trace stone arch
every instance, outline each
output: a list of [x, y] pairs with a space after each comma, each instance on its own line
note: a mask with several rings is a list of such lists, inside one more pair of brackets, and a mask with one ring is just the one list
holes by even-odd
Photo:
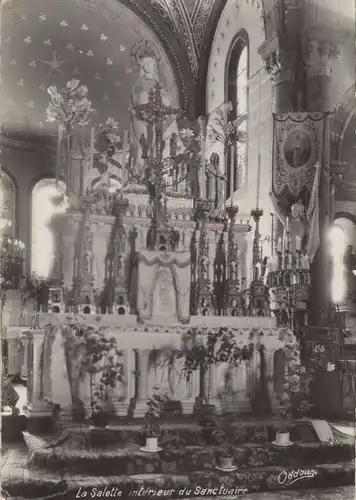
[[262, 60], [258, 52], [259, 47], [265, 42], [265, 35], [263, 19], [261, 15], [261, 5], [257, 2], [253, 2], [249, 0], [240, 0], [237, 7], [237, 0], [228, 0], [223, 10], [216, 28], [214, 37], [211, 47], [211, 51], [207, 70], [206, 87], [206, 109], [209, 114], [225, 101], [225, 66], [237, 33], [243, 30], [247, 33], [250, 41], [249, 48], [249, 69], [250, 75], [254, 75], [263, 65]]

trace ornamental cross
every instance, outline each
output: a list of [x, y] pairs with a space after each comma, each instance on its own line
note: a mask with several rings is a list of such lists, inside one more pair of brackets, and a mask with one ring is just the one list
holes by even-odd
[[154, 128], [155, 134], [155, 157], [148, 158], [148, 171], [147, 180], [150, 185], [153, 192], [151, 191], [152, 197], [154, 201], [154, 220], [157, 222], [165, 219], [166, 209], [166, 203], [164, 191], [165, 190], [164, 175], [165, 171], [163, 155], [164, 144], [163, 141], [163, 129], [166, 118], [173, 115], [180, 115], [180, 110], [164, 104], [162, 96], [162, 86], [157, 82], [149, 92], [148, 103], [139, 105], [140, 113], [144, 120]]
[[179, 109], [163, 104], [162, 93], [162, 86], [157, 82], [154, 87], [149, 92], [148, 103], [139, 105], [139, 109], [144, 120], [148, 123], [153, 126], [155, 130], [156, 140], [155, 148], [156, 158], [161, 160], [163, 152], [163, 126], [166, 118], [173, 115], [177, 115], [180, 113]]

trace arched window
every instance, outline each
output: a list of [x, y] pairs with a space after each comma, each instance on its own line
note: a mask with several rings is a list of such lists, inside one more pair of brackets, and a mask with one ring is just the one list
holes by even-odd
[[61, 202], [62, 196], [65, 191], [65, 185], [61, 182], [56, 183], [55, 179], [43, 179], [35, 184], [32, 193], [32, 223], [31, 246], [31, 271], [41, 277], [48, 277], [51, 271], [51, 266], [53, 261], [54, 247], [54, 240], [50, 225], [51, 218], [56, 213], [60, 213], [65, 211], [65, 205]]
[[345, 278], [345, 262], [344, 262], [346, 247], [346, 237], [344, 229], [338, 225], [337, 222], [330, 228], [329, 235], [329, 245], [332, 262], [331, 295], [333, 302], [337, 303], [343, 300], [347, 291], [346, 288], [347, 284]]
[[6, 233], [10, 236], [15, 237], [17, 232], [16, 221], [17, 216], [16, 209], [16, 201], [17, 195], [15, 183], [12, 179], [3, 169], [0, 173], [0, 218], [4, 221], [8, 221], [9, 225], [6, 224]]
[[[238, 119], [239, 121], [238, 131], [247, 136], [248, 98], [248, 80], [249, 76], [248, 51], [248, 37], [246, 31], [241, 31], [237, 36], [232, 46], [229, 57], [227, 61], [227, 74], [226, 101], [232, 103], [232, 108], [227, 119], [230, 121]], [[233, 192], [239, 188], [245, 180], [247, 167], [247, 145], [246, 141], [243, 142], [237, 141], [232, 145], [228, 154], [227, 179], [227, 197], [231, 196]]]

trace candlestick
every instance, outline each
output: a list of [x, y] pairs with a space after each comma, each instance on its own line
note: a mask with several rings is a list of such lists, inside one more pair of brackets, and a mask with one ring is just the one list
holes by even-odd
[[235, 163], [235, 146], [236, 145], [232, 144], [230, 150], [230, 194], [231, 202], [232, 204], [232, 199], [234, 191], [234, 183]]
[[257, 210], [259, 208], [260, 192], [260, 186], [261, 168], [261, 156], [262, 155], [258, 154], [258, 160], [257, 179], [257, 185], [256, 202], [256, 206]]
[[59, 176], [61, 168], [62, 154], [62, 145], [64, 134], [64, 128], [62, 124], [59, 124], [58, 127], [57, 145], [56, 158], [56, 181], [58, 181]]
[[271, 215], [271, 255], [273, 258], [274, 252], [274, 215], [273, 213], [269, 214]]

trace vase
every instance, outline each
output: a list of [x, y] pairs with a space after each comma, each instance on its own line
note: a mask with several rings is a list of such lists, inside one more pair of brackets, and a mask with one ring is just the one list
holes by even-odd
[[220, 456], [219, 460], [220, 462], [220, 467], [223, 469], [231, 469], [233, 466], [234, 457], [230, 456], [229, 457], [225, 456]]
[[152, 450], [157, 450], [158, 446], [158, 438], [156, 437], [147, 437], [146, 440], [146, 444], [145, 448], [148, 450], [154, 451]]
[[107, 415], [104, 413], [93, 414], [91, 421], [92, 419], [93, 426], [101, 428], [103, 428], [107, 427], [108, 419], [107, 420]]
[[276, 435], [275, 445], [285, 446], [290, 444], [290, 433], [288, 432], [277, 432]]

